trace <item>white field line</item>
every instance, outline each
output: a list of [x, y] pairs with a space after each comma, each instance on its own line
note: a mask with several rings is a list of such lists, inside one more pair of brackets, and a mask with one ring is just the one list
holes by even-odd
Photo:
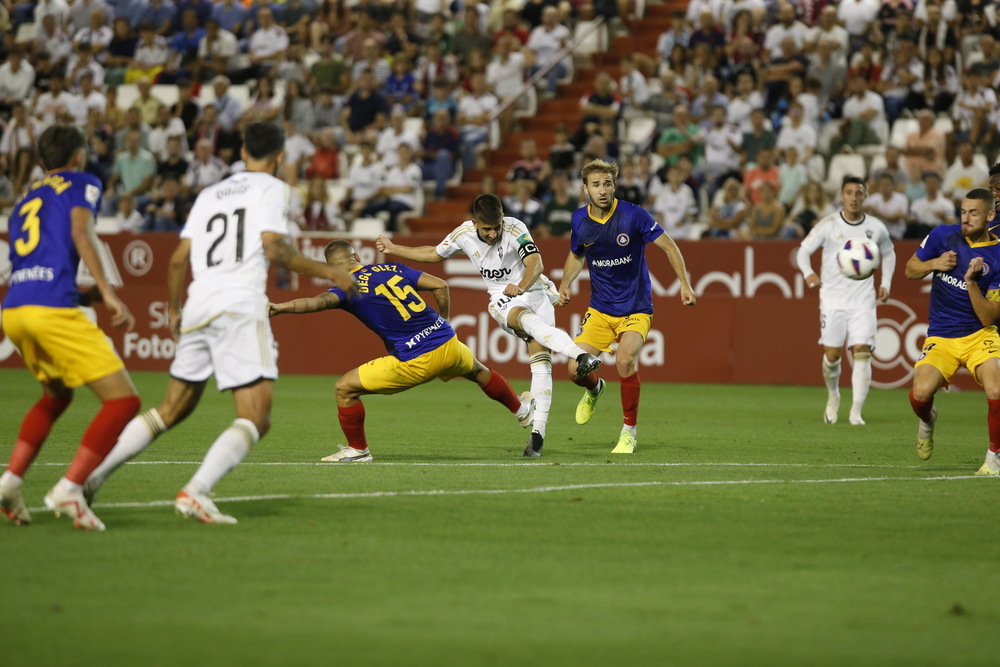
[[[521, 467], [525, 468], [550, 467], [735, 467], [791, 467], [814, 468], [867, 468], [912, 469], [926, 468], [928, 464], [918, 465], [811, 463], [752, 463], [730, 462], [573, 462], [566, 463], [552, 462], [525, 462], [514, 463], [475, 462], [459, 463], [427, 462], [372, 462], [347, 466], [341, 464], [324, 462], [242, 462], [239, 466], [294, 466], [355, 467], [359, 465], [372, 466], [423, 467]], [[129, 461], [124, 465], [200, 465], [202, 461]], [[69, 467], [69, 463], [46, 462], [34, 464], [40, 466]], [[946, 466], [936, 465], [935, 468], [966, 469], [972, 467], [967, 465], [952, 465]]]
[[[959, 476], [940, 476], [920, 478], [901, 478], [879, 477], [796, 480], [783, 480], [779, 479], [757, 480], [678, 481], [672, 482], [660, 481], [621, 483], [604, 483], [533, 487], [518, 489], [419, 490], [348, 493], [302, 494], [274, 494], [215, 498], [215, 503], [225, 503], [301, 499], [356, 499], [419, 496], [454, 496], [544, 493], [612, 488], [714, 486], [772, 484], [815, 484], [908, 481], [940, 481], [980, 479], [972, 475]], [[94, 509], [160, 507], [173, 505], [174, 500], [159, 500], [155, 501], [95, 504]], [[32, 512], [48, 511], [44, 508], [30, 508]]]

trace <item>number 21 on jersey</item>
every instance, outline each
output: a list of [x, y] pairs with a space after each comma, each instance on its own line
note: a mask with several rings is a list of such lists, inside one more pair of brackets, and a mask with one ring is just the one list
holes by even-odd
[[[214, 267], [224, 260], [215, 256], [218, 247], [226, 237], [229, 230], [229, 217], [223, 213], [217, 213], [208, 220], [206, 231], [211, 234], [216, 226], [221, 228], [218, 236], [208, 249], [207, 256], [207, 267]], [[233, 215], [236, 219], [236, 263], [243, 261], [245, 209], [241, 208], [234, 211]]]
[[[374, 289], [375, 293], [385, 297], [392, 303], [404, 321], [409, 320], [412, 316], [409, 311], [416, 313], [422, 312], [426, 308], [426, 304], [411, 285], [407, 285], [401, 288], [398, 284], [403, 280], [403, 275], [396, 275], [384, 284], [379, 285]], [[410, 297], [414, 298], [414, 302], [405, 302]], [[387, 288], [386, 284], [391, 288], [392, 292]]]

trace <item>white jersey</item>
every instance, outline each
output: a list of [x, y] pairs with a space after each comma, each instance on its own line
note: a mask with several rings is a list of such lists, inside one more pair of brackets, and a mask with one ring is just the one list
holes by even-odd
[[[495, 298], [501, 295], [508, 284], [519, 284], [525, 273], [523, 258], [538, 251], [525, 224], [516, 218], [504, 216], [499, 240], [493, 246], [481, 240], [472, 221], [467, 221], [455, 229], [435, 248], [440, 257], [449, 258], [460, 252], [464, 252], [473, 263], [484, 279], [491, 298]], [[543, 273], [527, 292], [542, 291], [555, 292], [555, 285]]]
[[820, 219], [802, 242], [797, 257], [799, 268], [806, 277], [813, 273], [810, 257], [817, 249], [822, 248], [822, 258], [820, 298], [822, 308], [843, 310], [860, 309], [875, 309], [876, 297], [873, 277], [863, 280], [853, 280], [842, 274], [837, 261], [837, 253], [850, 238], [866, 237], [877, 244], [882, 255], [881, 276], [881, 286], [889, 290], [896, 261], [891, 239], [884, 223], [876, 217], [866, 214], [856, 223], [848, 222], [840, 211]]
[[186, 331], [203, 325], [223, 312], [256, 316], [266, 313], [267, 302], [266, 287], [268, 264], [263, 248], [262, 233], [269, 232], [287, 235], [289, 230], [288, 215], [290, 193], [288, 185], [271, 175], [259, 172], [241, 172], [203, 189], [196, 199], [180, 236], [191, 240], [190, 257], [193, 279], [189, 287], [182, 325]]

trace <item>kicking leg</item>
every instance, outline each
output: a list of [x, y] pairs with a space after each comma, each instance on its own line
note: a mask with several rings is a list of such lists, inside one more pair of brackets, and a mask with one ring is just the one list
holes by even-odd
[[525, 307], [516, 307], [511, 309], [507, 319], [508, 325], [516, 331], [532, 338], [548, 349], [561, 354], [575, 361], [574, 376], [585, 376], [600, 367], [600, 360], [575, 343], [567, 333], [553, 326], [547, 324], [535, 313]]
[[933, 451], [933, 434], [936, 423], [937, 410], [933, 405], [934, 394], [947, 382], [939, 369], [929, 364], [924, 364], [916, 368], [913, 387], [909, 395], [911, 407], [919, 419], [916, 449], [918, 457], [923, 460], [929, 459]]
[[[605, 389], [605, 382], [594, 373], [580, 377], [576, 374], [577, 366], [576, 361], [571, 359], [568, 365], [568, 369], [572, 382], [586, 389], [584, 396], [580, 400], [576, 409], [575, 417], [577, 424], [586, 424], [593, 417], [598, 399]], [[600, 350], [586, 343], [580, 343], [581, 348], [595, 357], [600, 354]]]
[[616, 365], [621, 381], [621, 399], [623, 410], [623, 425], [618, 442], [612, 453], [634, 453], [637, 442], [636, 426], [640, 394], [640, 381], [638, 373], [638, 357], [644, 343], [643, 335], [635, 331], [624, 331], [621, 337], [616, 355]]
[[862, 409], [869, 391], [872, 376], [871, 363], [871, 348], [867, 345], [855, 345], [853, 349], [854, 363], [852, 373], [852, 406], [850, 412], [850, 425], [865, 425], [862, 415]]
[[347, 447], [341, 446], [337, 453], [323, 458], [322, 461], [340, 463], [364, 463], [372, 461], [365, 433], [365, 409], [360, 397], [369, 393], [361, 383], [359, 370], [353, 369], [338, 380], [336, 384], [336, 395], [339, 422], [347, 440]]

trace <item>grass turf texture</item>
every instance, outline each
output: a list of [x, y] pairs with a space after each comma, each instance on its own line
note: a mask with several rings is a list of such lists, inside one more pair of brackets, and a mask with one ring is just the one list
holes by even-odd
[[[991, 633], [1000, 609], [992, 583], [999, 558], [993, 513], [1000, 491], [998, 479], [928, 480], [974, 473], [986, 450], [985, 398], [979, 392], [942, 393], [934, 459], [921, 463], [912, 451], [916, 427], [904, 390], [871, 392], [862, 428], [846, 425], [847, 389], [839, 425], [822, 424], [825, 392], [814, 388], [643, 385], [638, 453], [630, 457], [609, 455], [621, 424], [617, 387], [609, 386], [591, 423], [581, 428], [572, 421], [579, 388], [558, 382], [544, 455], [538, 462], [521, 458], [526, 432], [468, 382], [435, 383], [397, 396], [365, 398], [374, 465], [261, 465], [270, 462], [313, 464], [341, 443], [330, 378], [285, 376], [277, 384], [272, 433], [216, 489], [221, 509], [240, 518], [237, 526], [207, 526], [175, 516], [170, 506], [120, 506], [172, 500], [212, 441], [234, 416], [231, 397], [209, 390], [194, 417], [156, 442], [139, 460], [168, 463], [125, 466], [106, 486], [95, 507], [109, 531], [88, 535], [40, 510], [30, 528], [0, 525], [2, 660], [8, 665], [507, 665], [726, 664], [893, 665], [997, 664]], [[26, 502], [35, 508], [67, 464], [98, 403], [84, 389], [53, 431], [25, 484]], [[40, 393], [26, 371], [0, 371], [0, 456], [7, 457], [22, 417]], [[166, 386], [165, 374], [133, 374], [147, 408], [157, 404]], [[225, 502], [227, 497], [286, 493], [290, 499]], [[351, 496], [433, 490], [465, 494]]]

